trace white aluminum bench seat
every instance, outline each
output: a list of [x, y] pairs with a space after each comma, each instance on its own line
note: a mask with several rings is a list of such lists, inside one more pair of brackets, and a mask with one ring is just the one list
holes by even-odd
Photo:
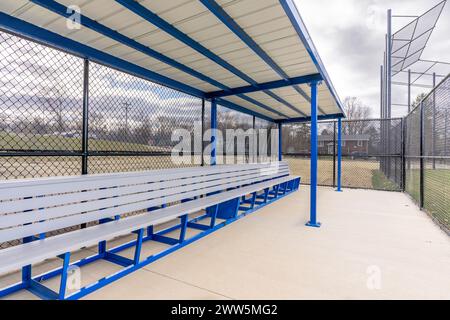
[[[148, 228], [146, 240], [160, 241], [174, 246], [184, 242], [186, 227], [212, 231], [215, 226], [215, 219], [220, 218], [233, 222], [239, 211], [252, 210], [254, 206], [263, 204], [297, 188], [301, 178], [289, 175], [289, 166], [284, 162], [258, 164], [233, 165], [157, 170], [138, 172], [5, 181], [0, 183], [0, 243], [23, 239], [23, 243], [0, 251], [0, 274], [22, 268], [23, 282], [12, 288], [0, 290], [0, 296], [20, 288], [26, 287], [40, 296], [54, 298], [65, 298], [65, 277], [61, 279], [60, 295], [50, 291], [31, 277], [31, 265], [59, 255], [64, 259], [61, 275], [66, 276], [71, 251], [97, 244], [99, 248], [99, 257], [126, 266], [139, 264], [144, 229]], [[135, 259], [131, 260], [118, 256], [106, 250], [106, 241], [133, 232], [137, 234]], [[153, 234], [153, 226], [177, 219], [181, 218], [179, 239], [169, 238], [160, 234]], [[83, 224], [99, 221], [97, 225], [46, 238], [46, 233]], [[188, 222], [188, 214], [198, 212], [203, 209], [207, 209], [204, 218], [209, 217], [211, 221], [209, 226], [198, 224], [196, 218]], [[251, 194], [250, 200], [244, 197]], [[257, 203], [256, 199], [264, 199]]]
[[218, 203], [233, 199], [242, 195], [251, 193], [274, 185], [283, 183], [292, 180], [293, 176], [284, 177], [217, 194], [161, 209], [154, 212], [150, 212], [107, 223], [94, 226], [89, 228], [67, 233], [41, 240], [30, 242], [25, 244], [0, 251], [0, 274], [8, 271], [17, 269], [25, 265], [36, 263], [44, 260], [48, 258], [55, 257], [69, 251], [74, 251], [83, 247], [94, 245], [103, 240], [109, 240], [121, 235], [130, 233], [138, 229], [153, 225], [161, 224], [177, 218], [182, 214], [190, 214]]

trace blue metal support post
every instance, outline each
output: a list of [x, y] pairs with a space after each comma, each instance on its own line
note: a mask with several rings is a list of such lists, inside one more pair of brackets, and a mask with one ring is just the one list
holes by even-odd
[[282, 161], [282, 123], [279, 123], [278, 126], [278, 161]]
[[317, 103], [318, 95], [317, 91], [318, 83], [313, 81], [310, 85], [311, 87], [311, 152], [311, 160], [310, 164], [311, 170], [310, 177], [310, 221], [305, 225], [313, 227], [320, 227], [321, 224], [317, 221], [317, 186], [318, 164], [318, 101]]
[[61, 276], [60, 281], [60, 287], [58, 297], [60, 300], [64, 300], [66, 293], [67, 282], [68, 274], [68, 270], [70, 262], [70, 252], [66, 252], [61, 256], [63, 260], [63, 264]]
[[211, 100], [211, 145], [210, 164], [212, 165], [216, 165], [216, 157], [217, 137], [217, 110], [217, 106], [216, 99], [214, 98], [212, 99]]
[[335, 191], [342, 192], [341, 185], [342, 163], [342, 119], [338, 117], [338, 124], [337, 128], [338, 132], [337, 147], [337, 190]]

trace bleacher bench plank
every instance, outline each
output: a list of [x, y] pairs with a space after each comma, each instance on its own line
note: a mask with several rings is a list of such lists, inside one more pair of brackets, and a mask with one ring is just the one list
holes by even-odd
[[[198, 227], [205, 230], [210, 227], [187, 221], [187, 215], [205, 209], [237, 201], [236, 214], [237, 214], [241, 197], [253, 194], [252, 200], [244, 201], [254, 205], [258, 192], [265, 191], [267, 200], [269, 189], [276, 186], [275, 197], [279, 192], [279, 186], [283, 186], [286, 193], [288, 183], [291, 187], [290, 191], [298, 187], [299, 177], [290, 176], [288, 165], [284, 162], [262, 164], [230, 165], [205, 167], [170, 169], [128, 173], [120, 173], [66, 177], [15, 180], [0, 182], [0, 243], [12, 240], [24, 239], [23, 244], [0, 250], [0, 274], [23, 268], [50, 258], [66, 254], [81, 248], [98, 244], [100, 253], [100, 244], [119, 236], [126, 235], [139, 230], [137, 243], [142, 242], [142, 233], [144, 229], [182, 217], [180, 225], [180, 243], [184, 238], [185, 228], [189, 226]], [[101, 224], [42, 239], [36, 237], [52, 231], [79, 225], [84, 223], [101, 221]], [[139, 263], [139, 252], [136, 244], [136, 255], [134, 263]], [[42, 286], [30, 278], [30, 284]], [[59, 297], [65, 297], [65, 286], [63, 291]], [[122, 215], [136, 213], [128, 218]], [[163, 240], [168, 239], [163, 236], [157, 236]], [[57, 297], [55, 292], [49, 297]]]

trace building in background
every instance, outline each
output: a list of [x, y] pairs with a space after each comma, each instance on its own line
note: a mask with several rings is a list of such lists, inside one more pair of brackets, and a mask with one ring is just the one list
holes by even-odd
[[[347, 156], [368, 156], [369, 152], [369, 145], [370, 135], [366, 134], [360, 134], [356, 135], [342, 135], [342, 155]], [[334, 139], [333, 135], [321, 135], [318, 137], [319, 147], [319, 154], [326, 155], [333, 155], [334, 151]]]

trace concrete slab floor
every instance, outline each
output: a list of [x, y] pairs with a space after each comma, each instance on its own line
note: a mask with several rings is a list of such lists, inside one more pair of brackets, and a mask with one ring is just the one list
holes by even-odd
[[[300, 191], [270, 205], [128, 276], [89, 295], [84, 299], [450, 299], [450, 238], [441, 230], [402, 193], [346, 189], [340, 194], [329, 188], [319, 188], [318, 206], [319, 220], [322, 224], [321, 229], [311, 228], [304, 225], [308, 219], [309, 197], [309, 187], [301, 186]], [[116, 271], [118, 267], [104, 261], [82, 268], [83, 284]], [[165, 245], [149, 242], [144, 245], [143, 252], [150, 254]], [[24, 291], [8, 297], [15, 299], [30, 299], [32, 295]], [[4, 284], [17, 275], [0, 278], [0, 284]], [[96, 248], [91, 248], [75, 254], [82, 257]], [[52, 287], [57, 284], [58, 279], [52, 279], [48, 285]], [[123, 255], [131, 257], [133, 252], [128, 249]], [[116, 244], [131, 238], [116, 240]], [[45, 262], [54, 266], [55, 261]]]

